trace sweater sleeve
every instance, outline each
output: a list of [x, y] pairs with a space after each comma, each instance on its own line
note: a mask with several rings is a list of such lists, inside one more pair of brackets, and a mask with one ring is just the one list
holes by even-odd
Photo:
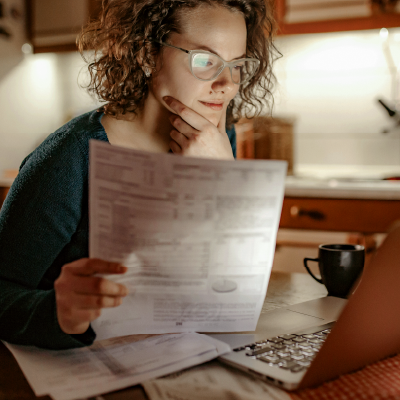
[[236, 159], [236, 133], [234, 124], [233, 124], [229, 127], [228, 127], [226, 131], [231, 145], [234, 158]]
[[0, 338], [11, 343], [33, 345], [44, 348], [61, 349], [84, 346], [92, 343], [95, 335], [91, 328], [82, 335], [68, 335], [61, 330], [57, 319], [54, 289], [40, 290], [38, 286], [46, 272], [63, 249], [72, 239], [82, 216], [82, 211], [87, 205], [87, 191], [88, 157], [87, 151], [74, 134], [61, 131], [51, 136], [23, 162], [18, 176], [13, 184], [0, 212]]

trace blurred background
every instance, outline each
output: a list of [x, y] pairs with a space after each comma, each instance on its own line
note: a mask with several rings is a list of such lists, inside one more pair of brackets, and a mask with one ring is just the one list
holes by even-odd
[[[275, 103], [272, 112], [265, 110], [265, 116], [255, 121], [240, 121], [237, 126], [238, 136], [238, 154], [240, 158], [280, 158], [289, 161], [289, 175], [274, 269], [303, 272], [302, 258], [316, 256], [318, 243], [350, 241], [376, 245], [393, 220], [400, 217], [400, 192], [398, 179], [400, 171], [400, 1], [394, 0], [274, 0], [279, 27], [275, 43], [282, 56], [275, 64], [276, 83], [274, 91]], [[84, 63], [75, 46], [76, 35], [90, 16], [95, 17], [98, 11], [100, 0], [0, 0], [0, 185], [5, 193], [22, 160], [49, 134], [74, 117], [99, 106], [78, 84], [84, 84], [87, 77]], [[368, 218], [368, 214], [386, 218], [384, 224], [373, 221], [364, 226], [348, 224], [352, 218]], [[328, 208], [324, 209], [326, 200], [335, 200]], [[331, 208], [341, 208], [330, 217]], [[345, 203], [341, 200], [354, 200], [360, 203]], [[287, 203], [298, 198], [300, 203]], [[344, 223], [335, 223], [342, 218]]]

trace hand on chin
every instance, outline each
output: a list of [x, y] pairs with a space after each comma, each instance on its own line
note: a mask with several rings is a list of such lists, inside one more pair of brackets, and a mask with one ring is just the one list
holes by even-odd
[[173, 153], [186, 156], [233, 160], [234, 159], [229, 139], [226, 133], [225, 123], [226, 121], [226, 109], [213, 115], [207, 116], [203, 115], [171, 97], [163, 97], [167, 107], [173, 114], [169, 119], [174, 128], [170, 133], [171, 139], [170, 146]]

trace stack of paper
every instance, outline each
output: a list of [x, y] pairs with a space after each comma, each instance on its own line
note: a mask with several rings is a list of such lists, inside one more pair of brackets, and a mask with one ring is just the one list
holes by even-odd
[[348, 18], [367, 17], [371, 15], [370, 0], [286, 0], [286, 6], [285, 23], [293, 23], [306, 22], [320, 20], [343, 19]]
[[[271, 270], [283, 198], [287, 163], [283, 161], [224, 161], [179, 157], [169, 154], [153, 154], [112, 146], [103, 142], [92, 141], [90, 147], [90, 256], [123, 263], [129, 268], [128, 274], [106, 277], [124, 283], [131, 291], [118, 308], [103, 309], [101, 317], [92, 323], [98, 341], [90, 347], [64, 351], [50, 351], [29, 347], [8, 345], [37, 396], [48, 394], [57, 400], [68, 400], [101, 394], [126, 387], [208, 361], [230, 350], [229, 346], [217, 340], [191, 332], [222, 332], [255, 330], [265, 297]], [[146, 339], [138, 341], [137, 336], [124, 336], [133, 334], [146, 334]], [[152, 337], [147, 334], [171, 333]]]
[[97, 342], [90, 347], [59, 351], [44, 350], [33, 347], [5, 344], [13, 354], [32, 388], [36, 396], [50, 395], [54, 400], [67, 400], [80, 399], [97, 395], [124, 388], [161, 376], [203, 363], [229, 351], [229, 346], [205, 335], [195, 334], [169, 334], [149, 337], [143, 340], [143, 335], [129, 336]]

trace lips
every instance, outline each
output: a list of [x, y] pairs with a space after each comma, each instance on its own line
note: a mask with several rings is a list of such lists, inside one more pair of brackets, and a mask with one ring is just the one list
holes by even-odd
[[208, 102], [202, 101], [198, 101], [205, 106], [210, 108], [216, 111], [218, 111], [222, 110], [224, 102], [223, 100], [212, 100]]

